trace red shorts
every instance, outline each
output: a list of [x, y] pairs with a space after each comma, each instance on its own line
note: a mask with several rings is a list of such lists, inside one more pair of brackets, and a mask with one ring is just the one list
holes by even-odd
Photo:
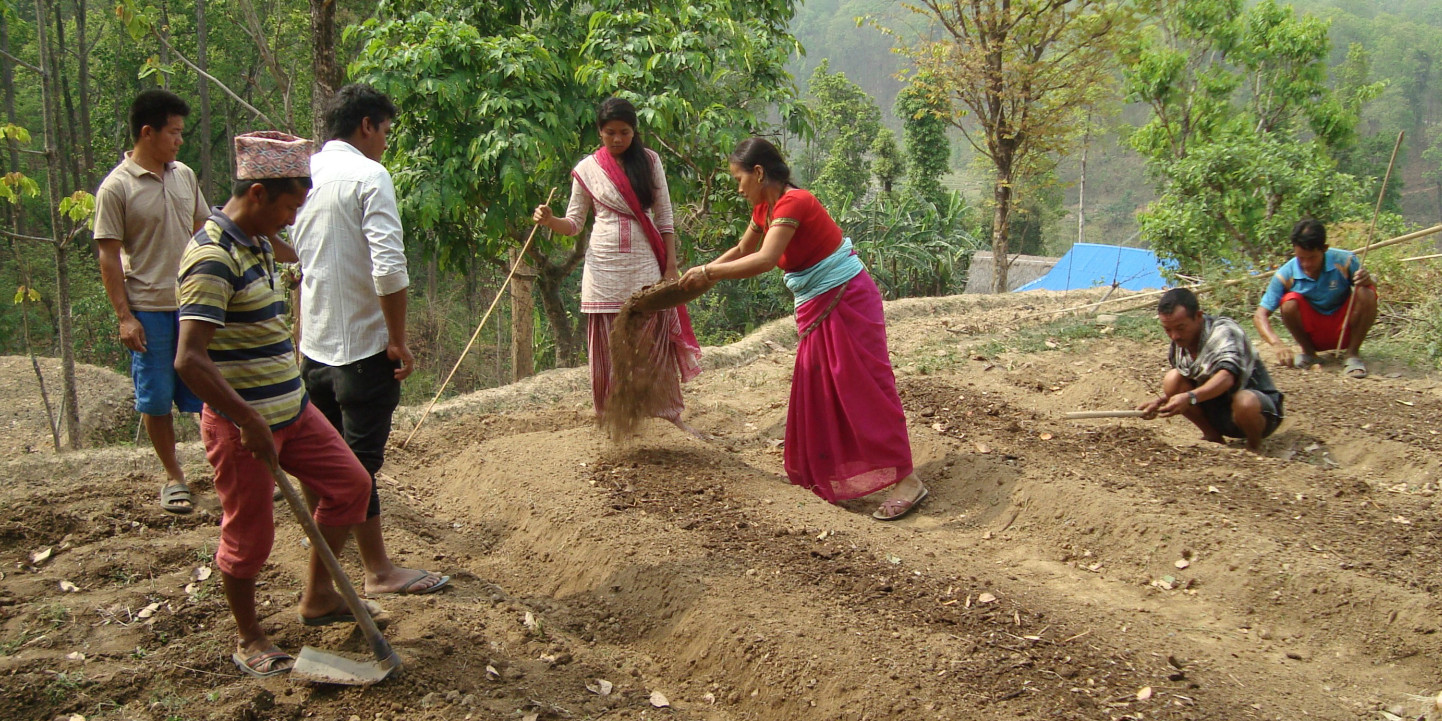
[[1347, 347], [1352, 330], [1349, 325], [1347, 331], [1347, 339], [1339, 339], [1342, 331], [1343, 321], [1346, 314], [1346, 302], [1331, 315], [1323, 314], [1314, 309], [1302, 294], [1294, 292], [1288, 292], [1282, 296], [1281, 304], [1296, 300], [1300, 311], [1303, 328], [1317, 351], [1324, 351]]
[[[238, 427], [205, 405], [200, 424], [207, 458], [215, 470], [215, 487], [223, 508], [220, 543], [216, 553], [217, 567], [232, 577], [246, 579], [257, 576], [269, 556], [274, 538], [273, 495], [275, 484], [269, 469], [242, 446]], [[321, 525], [344, 526], [365, 522], [372, 479], [331, 423], [309, 402], [295, 422], [273, 433], [281, 467], [319, 498], [314, 517]]]

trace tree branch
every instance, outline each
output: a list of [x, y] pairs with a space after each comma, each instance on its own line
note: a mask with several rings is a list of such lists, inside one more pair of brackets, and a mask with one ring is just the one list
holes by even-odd
[[8, 52], [0, 50], [0, 55], [14, 63], [32, 71], [38, 74], [43, 74], [43, 70], [39, 67], [22, 60]]
[[16, 239], [29, 241], [49, 243], [53, 245], [56, 241], [52, 238], [48, 238], [18, 233], [3, 229], [0, 229], [0, 233]]
[[262, 112], [243, 99], [224, 83], [200, 68], [188, 58], [173, 47], [159, 31], [153, 25], [150, 29], [151, 33], [165, 48], [171, 52], [201, 77], [212, 83], [247, 110], [268, 124], [274, 126], [275, 122]]

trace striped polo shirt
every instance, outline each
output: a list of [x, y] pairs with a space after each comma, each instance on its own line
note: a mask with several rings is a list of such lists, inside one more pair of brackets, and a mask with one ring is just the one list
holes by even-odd
[[294, 422], [308, 401], [296, 361], [290, 330], [284, 322], [285, 302], [270, 243], [264, 238], [252, 238], [217, 208], [187, 245], [180, 265], [179, 320], [200, 320], [218, 326], [207, 353], [229, 385], [276, 430]]

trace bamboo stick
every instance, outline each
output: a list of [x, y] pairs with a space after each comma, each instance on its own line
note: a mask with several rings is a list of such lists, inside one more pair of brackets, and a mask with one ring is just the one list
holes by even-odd
[[1401, 262], [1409, 262], [1433, 259], [1442, 258], [1442, 253], [1433, 254], [1418, 256], [1401, 259]]
[[1084, 411], [1068, 412], [1063, 415], [1066, 420], [1094, 419], [1105, 418], [1135, 418], [1144, 416], [1144, 411], [1132, 410], [1112, 410], [1110, 411]]
[[[1365, 267], [1366, 257], [1371, 248], [1371, 242], [1375, 229], [1381, 206], [1385, 196], [1385, 191], [1394, 167], [1395, 161], [1406, 131], [1399, 131], [1379, 193], [1372, 218], [1367, 237], [1368, 244], [1362, 249], [1359, 261], [1359, 270]], [[1343, 321], [1338, 338], [1339, 345], [1348, 337], [1347, 333], [1350, 320], [1350, 314], [1355, 298], [1355, 283], [1353, 283], [1353, 292], [1349, 293], [1343, 317]], [[1334, 354], [1341, 355], [1347, 349], [1337, 348]]]
[[[400, 446], [404, 449], [413, 438], [442, 394], [477, 339], [483, 327], [505, 293], [508, 286], [522, 262], [540, 225], [536, 223], [529, 235], [509, 273], [458, 359], [406, 439]], [[546, 201], [547, 207], [552, 202], [556, 188], [552, 187]]]

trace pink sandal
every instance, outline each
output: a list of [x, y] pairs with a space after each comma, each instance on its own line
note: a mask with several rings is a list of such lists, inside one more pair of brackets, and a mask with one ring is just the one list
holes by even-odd
[[921, 492], [915, 499], [889, 499], [883, 502], [878, 510], [873, 513], [873, 518], [883, 521], [893, 521], [903, 518], [916, 508], [929, 494], [929, 489], [924, 486]]

